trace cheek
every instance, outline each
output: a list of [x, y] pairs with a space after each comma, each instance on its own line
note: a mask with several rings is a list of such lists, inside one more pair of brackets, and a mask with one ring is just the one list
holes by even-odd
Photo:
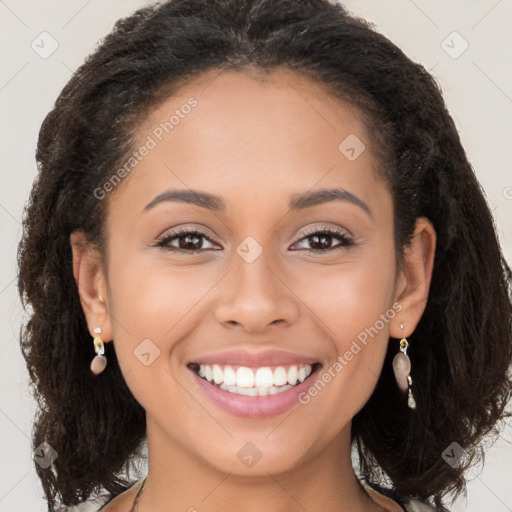
[[[341, 397], [348, 410], [349, 416], [355, 414], [369, 397], [378, 379], [387, 349], [389, 336], [389, 324], [400, 309], [399, 304], [393, 304], [395, 269], [394, 248], [391, 244], [383, 245], [380, 250], [364, 251], [345, 264], [331, 268], [329, 275], [311, 273], [308, 282], [304, 282], [298, 293], [311, 308], [321, 321], [316, 323], [322, 328], [326, 338], [331, 340], [330, 361], [323, 373], [330, 369], [329, 375], [324, 376], [330, 391], [326, 392], [324, 398], [331, 401], [334, 408]], [[324, 414], [319, 408], [317, 414]], [[313, 279], [315, 286], [310, 285]]]
[[191, 257], [179, 257], [166, 254], [165, 249], [142, 247], [139, 239], [132, 243], [127, 233], [121, 233], [111, 238], [111, 263], [109, 273], [109, 283], [113, 296], [111, 311], [115, 322], [119, 323], [118, 334], [124, 335], [128, 332], [133, 335], [149, 337], [153, 336], [161, 341], [165, 336], [175, 338], [170, 331], [175, 329], [175, 325], [193, 309], [195, 304], [216, 284], [211, 271], [206, 271]]
[[[326, 334], [335, 341], [340, 352], [349, 341], [355, 338], [366, 329], [372, 327], [391, 306], [394, 292], [395, 267], [394, 256], [390, 251], [375, 251], [372, 255], [368, 250], [363, 253], [355, 253], [351, 259], [340, 265], [310, 270], [307, 279], [302, 278], [294, 290], [312, 310], [321, 321], [319, 325], [324, 329]], [[383, 329], [379, 321], [379, 330]]]
[[215, 279], [209, 279], [207, 273], [194, 272], [184, 269], [137, 265], [128, 261], [111, 276], [111, 287], [113, 291], [112, 314], [116, 339], [122, 341], [118, 349], [124, 353], [133, 352], [144, 339], [150, 339], [163, 353], [171, 350], [175, 342], [183, 335], [188, 319], [192, 317], [194, 308], [215, 284]]
[[116, 261], [109, 271], [109, 281], [111, 293], [110, 311], [113, 327], [113, 335], [116, 354], [128, 385], [136, 397], [155, 378], [162, 375], [162, 367], [167, 367], [168, 355], [179, 336], [183, 325], [181, 321], [191, 309], [200, 292], [194, 289], [185, 273], [178, 270], [173, 271], [155, 267], [129, 251], [115, 251], [115, 243], [111, 255], [111, 261]]

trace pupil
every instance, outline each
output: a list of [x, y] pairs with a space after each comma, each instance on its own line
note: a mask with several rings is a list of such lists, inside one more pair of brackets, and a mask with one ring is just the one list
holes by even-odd
[[[180, 248], [184, 249], [189, 248], [194, 249], [201, 248], [196, 246], [201, 245], [200, 241], [200, 237], [197, 235], [187, 235], [183, 237], [179, 240], [186, 240], [186, 242], [182, 243], [184, 244], [180, 243]], [[191, 242], [192, 239], [195, 239], [195, 242]]]
[[[314, 248], [319, 249], [323, 249], [328, 248], [330, 244], [326, 241], [332, 237], [329, 235], [315, 235], [311, 237], [314, 242], [310, 245]], [[317, 242], [322, 247], [314, 247]], [[322, 240], [322, 242], [318, 242], [318, 240]]]

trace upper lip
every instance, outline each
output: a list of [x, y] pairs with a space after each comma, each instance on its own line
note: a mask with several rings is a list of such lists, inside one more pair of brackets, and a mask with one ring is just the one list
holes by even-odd
[[318, 359], [307, 356], [274, 349], [257, 352], [252, 352], [242, 349], [236, 349], [198, 357], [188, 363], [205, 364], [214, 364], [253, 367], [274, 366], [283, 365], [306, 364], [312, 365], [318, 362]]

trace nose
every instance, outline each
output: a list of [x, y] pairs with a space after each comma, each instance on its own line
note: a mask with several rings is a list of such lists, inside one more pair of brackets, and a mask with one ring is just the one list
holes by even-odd
[[283, 271], [280, 271], [278, 266], [269, 263], [265, 250], [261, 255], [250, 264], [237, 255], [235, 256], [234, 267], [225, 280], [219, 292], [219, 299], [215, 314], [216, 320], [227, 328], [239, 328], [253, 333], [264, 332], [272, 325], [279, 325], [283, 327], [293, 324], [299, 314], [298, 300], [287, 282]]

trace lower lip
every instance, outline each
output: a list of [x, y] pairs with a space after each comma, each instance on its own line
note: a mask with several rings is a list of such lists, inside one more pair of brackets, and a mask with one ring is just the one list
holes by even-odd
[[253, 396], [240, 395], [226, 391], [210, 383], [191, 370], [190, 370], [195, 381], [203, 393], [222, 410], [237, 417], [246, 418], [264, 418], [276, 416], [285, 412], [292, 408], [298, 401], [298, 395], [309, 388], [314, 377], [319, 371], [321, 367], [320, 365], [301, 383], [285, 391], [272, 395], [251, 397]]

